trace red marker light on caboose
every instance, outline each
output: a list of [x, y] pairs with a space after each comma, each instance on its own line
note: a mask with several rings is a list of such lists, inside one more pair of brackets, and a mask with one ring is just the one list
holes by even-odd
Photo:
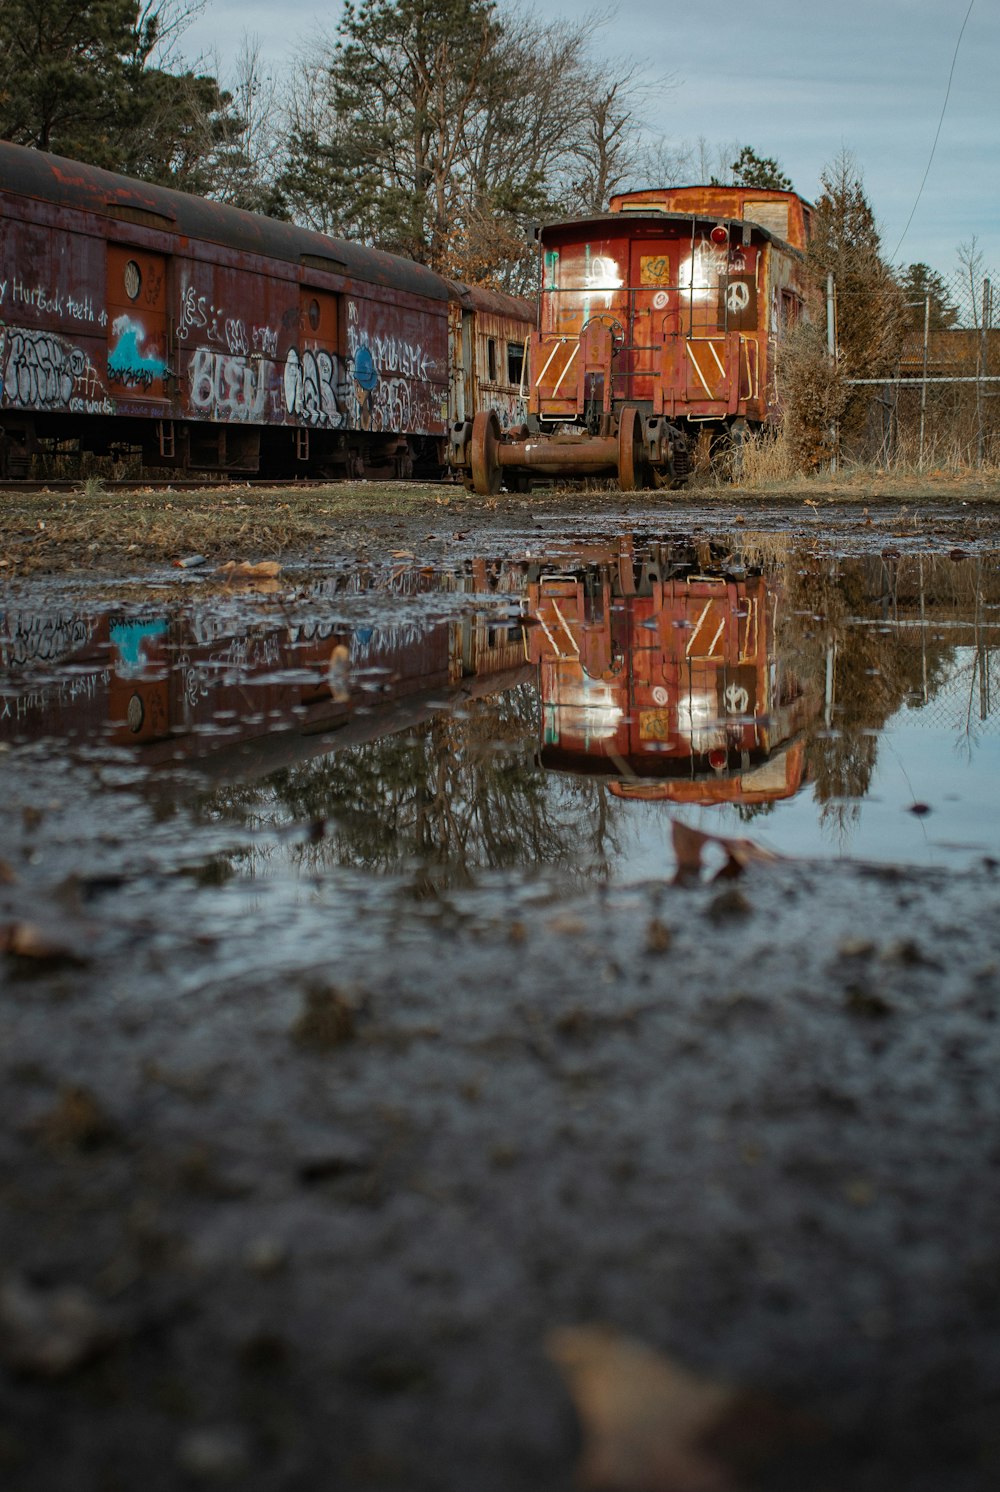
[[712, 228], [710, 234], [711, 240], [718, 245], [724, 245], [728, 240], [728, 230], [723, 224], [718, 224]]

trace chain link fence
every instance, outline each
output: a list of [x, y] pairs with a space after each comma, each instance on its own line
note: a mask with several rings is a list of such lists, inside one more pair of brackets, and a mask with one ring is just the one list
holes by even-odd
[[957, 270], [946, 276], [913, 265], [905, 289], [905, 325], [894, 375], [883, 380], [844, 380], [855, 386], [866, 384], [872, 388], [869, 419], [860, 458], [886, 466], [915, 467], [922, 470], [993, 466], [1000, 462], [1000, 278], [973, 252]]

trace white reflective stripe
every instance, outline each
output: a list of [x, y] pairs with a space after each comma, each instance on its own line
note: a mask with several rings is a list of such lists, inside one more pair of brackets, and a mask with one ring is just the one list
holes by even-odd
[[705, 604], [697, 623], [692, 633], [685, 650], [686, 656], [690, 656], [692, 649], [707, 615], [713, 603], [710, 598]]
[[565, 345], [566, 339], [559, 339], [554, 345], [551, 353], [536, 381], [535, 387], [538, 388], [557, 352], [561, 346]]
[[563, 655], [556, 640], [539, 612], [536, 616], [537, 621], [542, 628], [555, 654], [558, 658], [562, 658]]
[[712, 393], [703, 375], [700, 367], [693, 351], [692, 343], [689, 339], [685, 344], [698, 378], [704, 389], [707, 398], [712, 399]]
[[708, 652], [706, 656], [710, 657], [714, 655], [715, 649], [725, 627], [725, 616], [723, 616], [716, 632], [709, 647]]
[[561, 374], [552, 391], [550, 397], [554, 398], [557, 394], [562, 382], [575, 359], [579, 351], [579, 342], [574, 347], [571, 356], [567, 361]]
[[576, 654], [579, 655], [579, 646], [574, 638], [569, 626], [556, 601], [550, 597], [550, 603], [554, 612], [567, 636]]
[[721, 377], [725, 377], [725, 368], [716, 351], [714, 341], [708, 340], [707, 344], [715, 360]]

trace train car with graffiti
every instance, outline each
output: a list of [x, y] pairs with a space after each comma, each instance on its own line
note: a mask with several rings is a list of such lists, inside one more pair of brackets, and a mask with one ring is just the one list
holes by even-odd
[[747, 433], [774, 419], [777, 413], [776, 357], [782, 331], [800, 316], [804, 304], [801, 263], [810, 232], [810, 205], [791, 191], [702, 186], [633, 192], [612, 197], [608, 214], [539, 228], [539, 323], [529, 338], [523, 382], [526, 420], [523, 430], [505, 428], [500, 412], [480, 411], [452, 454], [478, 493], [489, 493], [531, 475], [614, 478], [621, 488], [682, 485], [689, 474], [691, 444], [703, 428], [739, 446]]
[[108, 452], [139, 449], [147, 466], [237, 474], [403, 477], [445, 470], [450, 431], [487, 404], [513, 419], [521, 380], [517, 354], [534, 322], [526, 302], [453, 284], [421, 265], [355, 244], [15, 145], [0, 143], [0, 476], [28, 476], [34, 455], [43, 450]]
[[538, 669], [542, 726], [540, 761], [547, 769], [604, 779], [615, 797], [691, 804], [760, 803], [792, 796], [805, 781], [805, 728], [818, 717], [823, 703], [783, 665], [777, 645], [778, 587], [761, 574], [732, 571], [718, 557], [665, 546], [637, 557], [629, 538], [613, 553], [595, 549], [589, 561], [569, 569], [538, 565], [528, 584], [529, 656]]

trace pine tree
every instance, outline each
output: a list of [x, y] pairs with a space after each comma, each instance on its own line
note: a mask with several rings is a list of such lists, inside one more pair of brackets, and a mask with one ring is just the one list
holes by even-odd
[[[791, 180], [780, 168], [775, 158], [760, 157], [751, 146], [742, 146], [736, 159], [730, 165], [733, 185], [755, 188], [789, 191], [793, 189]], [[720, 181], [713, 176], [711, 184], [722, 185]]]
[[154, 181], [206, 193], [215, 192], [228, 156], [238, 150], [243, 124], [215, 77], [189, 71], [169, 72], [152, 63], [161, 36], [161, 6], [136, 0], [0, 0], [0, 138]]
[[[806, 257], [806, 272], [811, 285], [817, 314], [821, 319], [828, 275], [832, 274], [835, 287], [837, 361], [841, 379], [886, 377], [892, 373], [898, 357], [904, 323], [903, 296], [891, 268], [882, 256], [880, 233], [856, 161], [846, 152], [821, 174], [822, 191], [812, 215], [812, 233]], [[846, 389], [841, 429], [848, 436], [862, 431], [874, 392], [873, 387], [857, 386]]]

